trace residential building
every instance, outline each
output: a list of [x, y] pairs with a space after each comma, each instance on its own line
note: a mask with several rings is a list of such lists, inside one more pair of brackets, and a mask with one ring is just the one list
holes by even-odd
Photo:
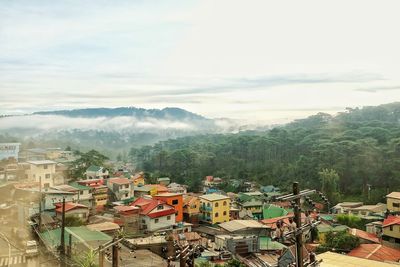
[[383, 232], [382, 233], [382, 239], [389, 242], [397, 245], [400, 246], [400, 216], [389, 216], [383, 221], [382, 228]]
[[126, 178], [121, 178], [117, 177], [119, 178], [112, 178], [106, 179], [107, 187], [108, 185], [110, 197], [109, 198], [109, 202], [120, 201], [126, 202], [127, 204], [132, 201], [133, 201], [134, 195], [134, 188], [133, 183], [130, 179]]
[[144, 172], [140, 172], [135, 174], [131, 178], [133, 182], [134, 186], [141, 186], [145, 185], [145, 183]]
[[204, 181], [204, 185], [207, 187], [213, 187], [218, 185], [222, 183], [222, 179], [218, 177], [208, 176], [206, 176]]
[[137, 198], [142, 197], [147, 195], [152, 196], [157, 194], [157, 188], [150, 185], [141, 185], [137, 186], [134, 186], [134, 196]]
[[162, 229], [170, 229], [175, 223], [175, 211], [174, 207], [167, 204], [161, 200], [146, 198], [138, 198], [130, 205], [140, 208], [140, 230], [152, 232]]
[[[54, 210], [55, 208], [56, 203], [61, 203], [64, 198], [66, 202], [73, 202], [76, 200], [76, 196], [74, 192], [55, 190], [49, 188], [47, 189], [43, 189], [42, 192], [42, 209], [45, 210]], [[39, 190], [37, 189], [33, 189], [34, 191], [39, 192]]]
[[171, 183], [166, 187], [168, 188], [168, 192], [172, 193], [176, 193], [185, 194], [187, 193], [187, 186], [185, 185], [183, 185], [175, 183]]
[[120, 230], [120, 226], [116, 223], [112, 222], [103, 222], [99, 223], [91, 224], [87, 225], [87, 227], [88, 229], [94, 231], [99, 231], [107, 234], [111, 236], [113, 236]]
[[216, 235], [215, 238], [215, 245], [217, 249], [222, 250], [226, 250], [232, 253], [232, 254], [236, 254], [243, 255], [251, 253], [258, 253], [260, 250], [260, 244], [259, 239], [257, 235], [248, 235], [250, 236], [242, 235]]
[[78, 200], [77, 202], [84, 205], [88, 206], [90, 209], [93, 208], [94, 203], [93, 199], [93, 195], [92, 193], [93, 191], [91, 187], [80, 184], [76, 182], [73, 182], [68, 185], [76, 189], [77, 191], [78, 197], [77, 195]]
[[363, 205], [358, 207], [350, 208], [347, 209], [348, 214], [351, 214], [362, 217], [373, 216], [384, 216], [385, 213], [387, 209], [386, 204], [380, 203], [379, 203], [375, 205]]
[[260, 192], [247, 192], [243, 193], [240, 193], [238, 197], [237, 204], [239, 208], [239, 209], [244, 210], [251, 211], [253, 217], [257, 219], [262, 219], [263, 217], [263, 199], [262, 201], [263, 194]]
[[173, 206], [176, 212], [175, 213], [175, 219], [177, 223], [183, 221], [183, 198], [182, 194], [176, 193], [161, 193], [163, 194], [158, 194], [153, 197], [155, 199], [161, 200], [168, 204], [168, 205]]
[[271, 228], [255, 220], [232, 220], [234, 221], [230, 221], [222, 223], [221, 222], [218, 226], [227, 234], [238, 235], [251, 235], [268, 236]]
[[361, 244], [379, 244], [381, 243], [380, 240], [377, 235], [358, 229], [354, 228], [349, 229], [349, 231], [350, 234], [359, 238]]
[[387, 208], [390, 212], [395, 213], [400, 213], [400, 192], [393, 192], [387, 195], [386, 196], [387, 204]]
[[157, 183], [162, 185], [167, 186], [170, 184], [170, 178], [168, 177], [160, 177], [162, 178], [157, 178]]
[[92, 165], [85, 171], [86, 179], [104, 179], [109, 178], [109, 174], [108, 170], [103, 167], [99, 166], [96, 166]]
[[332, 208], [333, 212], [333, 213], [338, 214], [348, 213], [348, 209], [359, 207], [363, 205], [363, 202], [341, 202], [343, 203], [339, 203]]
[[102, 179], [91, 179], [89, 180], [85, 180], [77, 181], [78, 185], [83, 185], [92, 188], [93, 204], [94, 209], [98, 211], [103, 210], [108, 200], [108, 187], [104, 185], [104, 180]]
[[360, 245], [348, 253], [347, 255], [350, 256], [366, 259], [378, 261], [383, 262], [387, 262], [399, 263], [400, 261], [400, 250], [379, 244], [360, 244]]
[[214, 224], [219, 223], [226, 222], [230, 220], [230, 197], [218, 194], [208, 194], [206, 195], [199, 196], [200, 200], [200, 209], [201, 213], [200, 220], [209, 223]]
[[382, 221], [375, 221], [366, 224], [366, 230], [369, 234], [370, 233], [377, 235], [379, 237], [383, 236], [382, 235]]
[[193, 196], [187, 195], [183, 198], [183, 220], [186, 222], [193, 223], [191, 224], [197, 225], [199, 220], [200, 208], [200, 200], [197, 196]]
[[8, 159], [12, 158], [18, 161], [19, 155], [19, 153], [20, 143], [0, 143], [0, 160]]
[[[89, 209], [87, 206], [80, 204], [71, 202], [67, 202], [66, 204], [65, 202], [65, 216], [68, 217], [77, 217], [82, 220], [86, 222], [88, 220], [89, 214]], [[62, 203], [57, 203], [55, 204], [56, 208], [55, 210], [56, 214], [56, 217], [61, 220], [63, 210], [62, 205]]]
[[139, 207], [131, 206], [115, 206], [114, 209], [116, 213], [114, 216], [114, 222], [123, 227], [124, 231], [125, 232], [129, 234], [138, 234], [139, 232], [139, 215], [140, 209]]
[[40, 160], [36, 161], [28, 161], [29, 166], [27, 170], [26, 171], [26, 176], [29, 181], [33, 181], [39, 183], [41, 183], [41, 187], [44, 188], [48, 188], [54, 186], [54, 177], [56, 173], [56, 162], [48, 160]]

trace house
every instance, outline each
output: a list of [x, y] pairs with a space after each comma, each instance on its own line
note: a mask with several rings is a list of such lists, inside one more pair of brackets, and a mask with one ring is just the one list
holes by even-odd
[[234, 220], [232, 221], [221, 223], [218, 225], [225, 233], [235, 235], [254, 235], [265, 236], [269, 234], [270, 227], [267, 226], [255, 220]]
[[366, 230], [369, 234], [370, 233], [377, 235], [379, 237], [381, 237], [382, 233], [382, 221], [375, 221], [366, 224]]
[[222, 179], [218, 177], [208, 176], [206, 176], [204, 182], [204, 186], [207, 187], [213, 187], [218, 185], [222, 183]]
[[250, 253], [257, 253], [260, 251], [259, 240], [258, 236], [254, 235], [248, 235], [250, 236], [242, 235], [216, 235], [215, 238], [215, 247], [219, 250], [225, 250], [231, 252], [232, 254], [247, 255]]
[[179, 233], [172, 234], [173, 240], [177, 242], [180, 246], [193, 245], [191, 246], [197, 245], [201, 245], [205, 247], [207, 245], [207, 241], [206, 239], [201, 237], [197, 232], [186, 232], [177, 234]]
[[155, 199], [163, 201], [169, 205], [174, 207], [175, 211], [176, 211], [175, 215], [175, 219], [177, 223], [183, 221], [183, 198], [182, 194], [176, 193], [160, 193], [162, 194], [158, 194], [153, 197]]
[[238, 208], [234, 207], [230, 207], [230, 220], [234, 220], [239, 219], [239, 214], [240, 210]]
[[335, 224], [330, 224], [322, 223], [317, 226], [319, 243], [323, 245], [324, 245], [326, 241], [326, 237], [329, 232], [333, 232], [335, 233], [339, 232], [348, 231], [349, 227], [345, 225]]
[[387, 209], [386, 204], [380, 203], [379, 203], [375, 205], [363, 205], [358, 207], [348, 208], [347, 211], [350, 214], [361, 217], [374, 216], [384, 216], [385, 213]]
[[148, 231], [153, 232], [162, 229], [168, 229], [172, 228], [175, 223], [175, 211], [174, 207], [167, 204], [163, 201], [155, 199], [145, 198], [142, 197], [135, 200], [131, 205], [140, 208], [140, 230]]
[[109, 178], [109, 171], [103, 167], [99, 166], [92, 165], [85, 171], [86, 179], [104, 179]]
[[36, 182], [40, 184], [42, 188], [48, 188], [54, 186], [54, 180], [56, 172], [56, 162], [49, 160], [39, 160], [35, 161], [28, 161], [29, 166], [25, 173], [28, 180]]
[[260, 191], [263, 193], [280, 192], [280, 188], [276, 187], [272, 185], [268, 185], [266, 186], [261, 186]]
[[387, 195], [386, 194], [387, 205], [387, 209], [391, 212], [396, 213], [400, 213], [400, 192], [393, 192]]
[[200, 200], [200, 209], [201, 213], [200, 220], [209, 223], [214, 224], [219, 223], [226, 222], [230, 220], [230, 198], [227, 196], [216, 194], [209, 194], [205, 195], [199, 196]]
[[173, 193], [177, 193], [186, 194], [187, 192], [187, 186], [185, 185], [183, 185], [175, 183], [171, 183], [166, 187], [168, 188], [168, 192]]
[[99, 211], [103, 210], [108, 200], [108, 187], [104, 185], [104, 180], [102, 179], [92, 179], [88, 180], [84, 180], [78, 181], [76, 182], [80, 185], [83, 185], [92, 189], [93, 202], [93, 206], [95, 210]]
[[106, 183], [109, 190], [108, 189], [109, 196], [110, 196], [108, 200], [109, 202], [120, 201], [128, 203], [129, 201], [133, 201], [134, 195], [134, 188], [133, 183], [130, 179], [126, 178], [122, 178], [116, 177], [118, 178], [112, 178], [106, 179]]
[[349, 229], [349, 231], [350, 234], [359, 238], [361, 244], [379, 244], [381, 243], [379, 238], [374, 234], [358, 229], [354, 228]]
[[139, 173], [135, 173], [131, 178], [131, 179], [133, 182], [134, 186], [141, 186], [145, 185], [145, 183], [144, 172], [137, 172]]
[[239, 209], [243, 210], [251, 211], [253, 217], [258, 219], [262, 219], [263, 215], [263, 199], [262, 201], [263, 194], [260, 192], [247, 192], [243, 193], [240, 193], [238, 197], [237, 204], [239, 208]]
[[139, 232], [139, 215], [140, 209], [139, 207], [131, 206], [124, 206], [120, 205], [122, 206], [115, 206], [113, 209], [115, 210], [114, 221], [116, 223], [122, 227], [123, 227], [124, 231], [125, 232], [129, 234], [138, 234]]
[[388, 216], [383, 222], [382, 227], [383, 231], [382, 232], [382, 238], [383, 240], [393, 244], [396, 244], [396, 246], [400, 246], [400, 216]]
[[[65, 203], [65, 217], [77, 217], [81, 219], [83, 221], [87, 221], [89, 216], [89, 208], [86, 206], [81, 204], [69, 202]], [[62, 205], [62, 203], [56, 203], [55, 205], [56, 207], [55, 211], [56, 213], [56, 217], [61, 220], [63, 210]]]
[[12, 158], [18, 161], [20, 145], [22, 144], [18, 143], [0, 143], [0, 160], [6, 160]]
[[92, 191], [93, 191], [91, 187], [83, 185], [80, 184], [76, 182], [73, 182], [69, 184], [69, 186], [75, 188], [77, 193], [77, 202], [84, 205], [88, 206], [90, 209], [93, 208], [94, 203], [93, 198]]
[[137, 185], [139, 186], [134, 186], [134, 194], [135, 198], [143, 197], [144, 196], [149, 195], [151, 196], [157, 194], [157, 188], [150, 185]]
[[160, 177], [162, 178], [157, 178], [157, 183], [162, 185], [167, 186], [170, 184], [170, 178], [168, 177]]
[[400, 260], [400, 250], [379, 244], [360, 244], [360, 245], [348, 253], [349, 254], [346, 255], [360, 258], [367, 259], [384, 262], [389, 262], [398, 263]]
[[363, 205], [363, 203], [361, 202], [341, 202], [343, 203], [339, 203], [332, 208], [333, 213], [338, 214], [348, 213], [348, 209], [359, 207]]
[[193, 196], [187, 195], [183, 198], [183, 220], [186, 222], [193, 223], [191, 224], [197, 225], [199, 220], [200, 208], [200, 200], [197, 196]]
[[325, 252], [317, 255], [317, 260], [322, 260], [321, 264], [319, 265], [322, 267], [344, 267], [342, 266], [351, 267], [394, 267], [393, 263], [389, 263], [381, 262], [369, 259], [356, 257], [337, 253], [329, 252]]

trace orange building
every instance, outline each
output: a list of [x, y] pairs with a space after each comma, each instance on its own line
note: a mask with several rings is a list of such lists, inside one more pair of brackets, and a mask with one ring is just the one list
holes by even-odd
[[179, 193], [160, 193], [162, 194], [158, 194], [153, 197], [155, 199], [161, 200], [174, 207], [176, 211], [176, 215], [175, 216], [176, 222], [182, 222], [183, 220], [183, 195]]

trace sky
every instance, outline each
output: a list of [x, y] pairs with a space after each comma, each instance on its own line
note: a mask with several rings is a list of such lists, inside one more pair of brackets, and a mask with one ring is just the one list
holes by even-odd
[[212, 118], [231, 118], [251, 122], [281, 123], [321, 112], [336, 113], [348, 107], [358, 107], [400, 101], [400, 37], [398, 33], [400, 1], [339, 0], [329, 1], [271, 1], [267, 0], [253, 1], [218, 0], [202, 1], [106, 1], [0, 0], [0, 114], [19, 114], [37, 111], [97, 107], [110, 107], [131, 106], [147, 108], [179, 107]]

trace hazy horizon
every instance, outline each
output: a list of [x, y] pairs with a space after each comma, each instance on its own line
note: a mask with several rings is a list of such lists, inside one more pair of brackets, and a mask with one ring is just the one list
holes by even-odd
[[321, 112], [334, 114], [348, 107], [360, 107], [400, 101], [400, 37], [396, 34], [400, 19], [396, 12], [400, 6], [399, 1], [386, 1], [384, 5], [377, 1], [336, 1], [332, 2], [308, 1], [297, 3], [282, 1], [256, 1], [251, 3], [226, 1], [175, 1], [151, 3], [144, 1], [120, 1], [112, 4], [106, 1], [37, 2], [24, 0], [8, 2], [0, 7], [0, 48], [3, 52], [0, 58], [1, 114], [22, 114], [36, 111], [101, 107], [132, 106], [146, 108], [178, 107], [211, 118], [231, 118], [250, 122], [282, 123]]

